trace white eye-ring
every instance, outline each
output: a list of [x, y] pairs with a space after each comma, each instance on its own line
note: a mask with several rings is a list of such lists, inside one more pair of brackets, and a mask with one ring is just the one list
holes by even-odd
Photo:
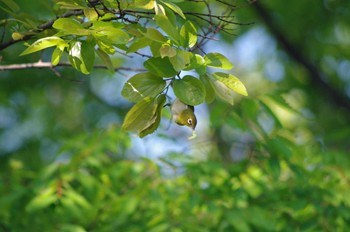
[[187, 121], [189, 125], [192, 125], [192, 119], [188, 119], [188, 121]]

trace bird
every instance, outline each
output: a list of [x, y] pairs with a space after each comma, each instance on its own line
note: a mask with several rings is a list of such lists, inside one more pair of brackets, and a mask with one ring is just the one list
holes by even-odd
[[175, 123], [181, 126], [187, 126], [191, 128], [194, 131], [196, 127], [197, 123], [197, 119], [194, 112], [194, 106], [188, 105], [184, 103], [180, 100], [177, 97], [170, 107], [171, 109], [172, 116]]

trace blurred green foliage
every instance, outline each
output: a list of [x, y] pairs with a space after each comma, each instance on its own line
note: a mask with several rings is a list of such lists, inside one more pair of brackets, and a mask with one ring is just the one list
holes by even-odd
[[[130, 73], [118, 73], [114, 76], [100, 70], [92, 70], [90, 76], [83, 76], [71, 68], [55, 68], [62, 75], [59, 78], [51, 69], [30, 69], [0, 72], [0, 232], [29, 231], [56, 231], [69, 232], [92, 231], [278, 231], [347, 231], [350, 227], [350, 209], [349, 110], [335, 102], [329, 94], [316, 86], [303, 64], [291, 57], [260, 18], [252, 5], [242, 2], [236, 2], [241, 7], [235, 13], [241, 22], [256, 21], [253, 26], [237, 26], [237, 37], [221, 34], [224, 50], [226, 45], [248, 53], [254, 46], [248, 43], [245, 48], [232, 45], [232, 40], [239, 42], [253, 34], [255, 42], [262, 45], [253, 60], [233, 61], [251, 97], [237, 98], [235, 107], [217, 100], [208, 106], [208, 118], [198, 122], [208, 124], [202, 135], [189, 145], [186, 136], [173, 125], [169, 131], [162, 127], [152, 135], [154, 139], [145, 144], [151, 149], [143, 151], [135, 138], [121, 130], [122, 121], [130, 107], [119, 94], [126, 76], [131, 77]], [[297, 1], [287, 3], [275, 0], [265, 3], [264, 7], [285, 36], [328, 78], [327, 82], [341, 94], [349, 96], [350, 76], [350, 55], [347, 49], [349, 34], [347, 1], [325, 1], [319, 4]], [[37, 6], [29, 1], [19, 4], [28, 23], [37, 15], [42, 23], [54, 17], [58, 10], [48, 1], [38, 1]], [[25, 49], [21, 43], [1, 51], [1, 64], [36, 62], [41, 55], [17, 57]], [[164, 142], [174, 144], [178, 149], [164, 150], [159, 158], [153, 158], [157, 146]], [[1, 33], [4, 41], [12, 36], [2, 20]], [[1, 20], [9, 17], [1, 8]], [[43, 60], [51, 59], [43, 52]], [[187, 3], [178, 3], [183, 8]]]

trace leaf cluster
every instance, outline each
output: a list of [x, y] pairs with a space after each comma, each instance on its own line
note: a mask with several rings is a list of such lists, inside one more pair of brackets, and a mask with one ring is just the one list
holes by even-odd
[[[59, 0], [55, 2], [61, 10], [80, 10], [84, 14], [80, 16], [59, 18], [53, 22], [50, 36], [42, 36], [20, 54], [26, 55], [52, 47], [54, 48], [51, 57], [52, 65], [59, 65], [62, 55], [66, 54], [72, 67], [84, 74], [89, 74], [94, 67], [96, 55], [102, 61], [109, 70], [114, 71], [112, 57], [117, 53], [128, 55], [134, 53], [139, 54], [142, 49], [149, 49], [151, 53], [145, 61], [144, 66], [147, 72], [137, 73], [126, 82], [121, 94], [127, 99], [136, 103], [126, 116], [123, 126], [126, 131], [137, 131], [141, 137], [151, 133], [157, 129], [161, 115], [162, 107], [165, 103], [168, 91], [171, 87], [177, 98], [188, 105], [195, 106], [204, 102], [211, 103], [216, 96], [233, 105], [234, 92], [247, 96], [246, 88], [238, 78], [229, 73], [218, 72], [208, 73], [209, 68], [231, 70], [234, 66], [224, 55], [216, 52], [201, 55], [204, 42], [198, 34], [198, 26], [194, 20], [189, 20], [180, 6], [183, 1], [156, 1], [152, 0], [142, 1], [91, 2]], [[182, 75], [182, 71], [191, 71], [198, 75]], [[146, 18], [150, 26], [142, 23]], [[133, 20], [126, 16], [134, 15]], [[144, 15], [152, 15], [150, 19]], [[198, 5], [194, 2], [190, 4]]]

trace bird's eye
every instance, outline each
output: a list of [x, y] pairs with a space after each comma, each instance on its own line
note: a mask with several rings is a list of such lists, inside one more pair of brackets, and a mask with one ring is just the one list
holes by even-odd
[[192, 125], [192, 119], [188, 119], [188, 121], [187, 121], [189, 125]]

